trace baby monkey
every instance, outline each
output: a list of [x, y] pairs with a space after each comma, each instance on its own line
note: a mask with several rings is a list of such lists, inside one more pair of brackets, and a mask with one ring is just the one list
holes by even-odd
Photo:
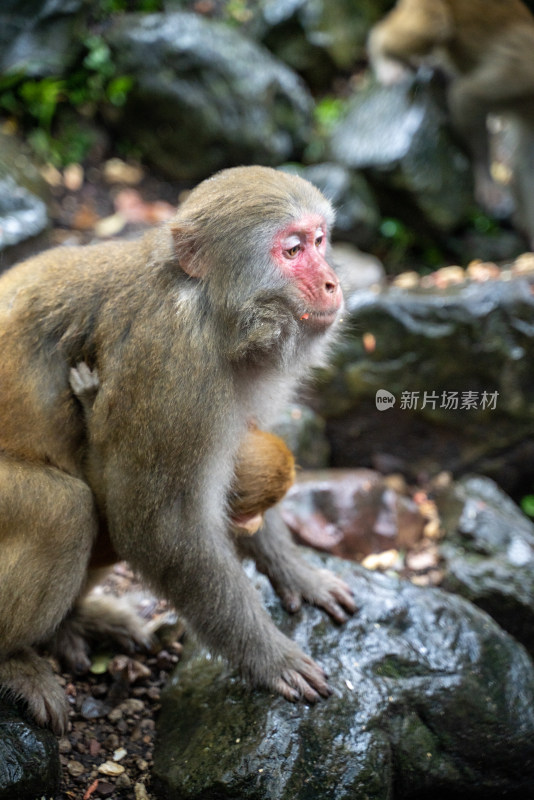
[[[295, 463], [292, 453], [280, 437], [251, 425], [247, 434], [238, 451], [233, 479], [228, 496], [230, 523], [233, 532], [238, 535], [251, 535], [257, 532], [262, 525], [265, 512], [281, 500], [295, 480]], [[91, 370], [85, 362], [80, 362], [76, 367], [71, 369], [69, 379], [72, 390], [81, 403], [86, 421], [88, 421], [100, 383], [97, 370]], [[117, 560], [110, 551], [110, 542], [103, 543], [99, 537], [93, 555], [93, 563], [103, 567], [103, 561], [110, 564]]]
[[233, 481], [229, 492], [230, 516], [233, 531], [237, 534], [253, 534], [262, 526], [264, 513], [279, 502], [293, 484], [295, 479], [295, 465], [293, 455], [282, 439], [274, 434], [251, 427], [238, 451]]

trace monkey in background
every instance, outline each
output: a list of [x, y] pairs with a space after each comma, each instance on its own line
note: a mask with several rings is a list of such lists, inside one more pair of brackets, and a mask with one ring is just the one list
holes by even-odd
[[[34, 719], [61, 733], [67, 724], [68, 703], [47, 662], [34, 649], [53, 637], [64, 662], [82, 655], [86, 633], [111, 633], [135, 643], [140, 633], [129, 616], [85, 597], [94, 575], [91, 560], [95, 541], [104, 532], [118, 558], [127, 560], [157, 596], [166, 597], [207, 647], [224, 656], [249, 681], [292, 700], [314, 702], [331, 691], [322, 668], [276, 628], [241, 567], [238, 553], [250, 555], [270, 580], [287, 610], [296, 611], [305, 600], [323, 608], [339, 623], [356, 609], [351, 589], [329, 570], [317, 570], [302, 559], [275, 509], [267, 511], [261, 535], [233, 537], [228, 529], [227, 503], [239, 450], [253, 422], [268, 427], [312, 365], [323, 362], [344, 305], [339, 282], [328, 261], [333, 209], [319, 191], [303, 179], [262, 166], [228, 169], [196, 186], [172, 219], [137, 241], [48, 250], [0, 275], [0, 688], [25, 700]], [[83, 361], [96, 369], [100, 383], [87, 423], [69, 384], [70, 368]]]
[[[277, 504], [285, 495], [295, 481], [295, 463], [292, 453], [281, 438], [271, 433], [259, 430], [255, 425], [250, 427], [238, 451], [233, 478], [229, 493], [229, 518], [234, 533], [253, 535], [262, 525], [265, 512]], [[89, 422], [89, 418], [99, 385], [97, 370], [90, 370], [85, 361], [70, 370], [69, 381], [72, 389], [83, 407], [86, 424]], [[99, 536], [94, 548], [91, 563], [101, 566], [114, 563], [118, 560], [108, 539], [104, 543]]]
[[515, 140], [512, 168], [512, 188], [516, 209], [516, 223], [526, 234], [534, 249], [534, 16], [520, 0], [399, 0], [392, 11], [372, 29], [368, 44], [370, 60], [378, 79], [385, 83], [397, 82], [407, 70], [415, 70], [424, 62], [433, 62], [445, 70], [450, 79], [447, 96], [452, 123], [470, 153], [473, 165], [476, 199], [491, 213], [501, 217], [510, 211], [509, 199], [503, 187], [496, 184], [491, 175], [491, 160], [487, 121], [488, 114], [498, 114], [510, 120]]

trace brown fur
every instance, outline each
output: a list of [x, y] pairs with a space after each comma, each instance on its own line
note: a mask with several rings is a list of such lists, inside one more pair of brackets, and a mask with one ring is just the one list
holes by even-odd
[[520, 0], [399, 0], [393, 10], [373, 28], [369, 40], [369, 53], [378, 75], [387, 78], [388, 63], [396, 61], [416, 70], [421, 62], [431, 58], [449, 72], [450, 81], [448, 100], [453, 124], [465, 143], [473, 159], [476, 196], [492, 212], [501, 215], [509, 210], [506, 193], [493, 182], [490, 171], [490, 154], [486, 124], [488, 113], [506, 115], [514, 126], [517, 142], [513, 165], [514, 177], [513, 185], [518, 225], [523, 228], [534, 246], [534, 62], [534, 17]]
[[[251, 424], [237, 454], [233, 480], [229, 492], [229, 517], [235, 533], [253, 534], [261, 527], [264, 513], [280, 501], [295, 480], [295, 465], [293, 456], [283, 440], [271, 433], [260, 430]], [[83, 361], [70, 371], [70, 385], [83, 407], [86, 424], [89, 424], [90, 415], [99, 385], [97, 370], [90, 370]], [[118, 560], [107, 531], [101, 530], [92, 552], [90, 567], [109, 566]]]
[[[143, 641], [143, 630], [126, 614], [90, 611], [85, 594], [96, 578], [89, 566], [96, 538], [108, 534], [114, 553], [130, 562], [156, 592], [168, 598], [208, 646], [226, 657], [248, 680], [292, 698], [315, 699], [330, 692], [322, 669], [276, 629], [242, 570], [225, 511], [237, 456], [252, 419], [266, 425], [311, 365], [322, 358], [334, 327], [321, 322], [324, 308], [339, 308], [339, 283], [323, 258], [310, 257], [306, 294], [288, 269], [282, 270], [270, 250], [277, 234], [287, 223], [319, 215], [326, 230], [332, 223], [332, 209], [320, 193], [305, 181], [267, 168], [231, 169], [198, 186], [171, 221], [139, 241], [49, 250], [0, 276], [0, 579], [0, 685], [23, 698], [36, 718], [60, 731], [65, 728], [67, 705], [51, 687], [46, 664], [30, 648], [50, 639], [72, 664], [83, 654], [85, 632], [99, 626], [120, 640]], [[355, 608], [350, 591], [335, 575], [309, 567], [299, 556], [278, 516], [270, 510], [261, 534], [238, 539], [240, 553], [253, 556], [292, 611], [304, 600], [321, 605], [338, 621]], [[82, 361], [98, 371], [100, 385], [87, 421], [69, 384], [70, 369]]]
[[232, 523], [237, 532], [253, 533], [261, 526], [265, 512], [281, 500], [295, 480], [295, 468], [293, 455], [282, 440], [271, 433], [254, 429], [249, 431], [242, 443], [238, 452], [234, 477], [230, 493], [230, 512]]

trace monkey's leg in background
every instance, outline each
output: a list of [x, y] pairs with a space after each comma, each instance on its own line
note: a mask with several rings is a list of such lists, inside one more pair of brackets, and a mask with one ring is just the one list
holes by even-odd
[[137, 649], [149, 650], [152, 640], [152, 632], [147, 622], [141, 618], [136, 611], [131, 597], [118, 598], [111, 595], [90, 595], [91, 590], [105, 579], [110, 570], [110, 566], [93, 569], [90, 565], [85, 586], [73, 607], [52, 636], [46, 642], [46, 646], [61, 662], [65, 668], [78, 675], [88, 672], [91, 665], [89, 654], [91, 643], [106, 641], [111, 641], [117, 644], [123, 652], [132, 653]]
[[472, 158], [475, 181], [475, 195], [478, 202], [497, 217], [509, 217], [513, 210], [513, 201], [506, 188], [495, 183], [491, 173], [491, 156], [490, 139], [487, 127], [488, 114], [511, 113], [517, 116], [521, 115], [533, 92], [534, 80], [534, 68], [529, 70], [529, 74], [521, 74], [505, 55], [501, 59], [497, 52], [494, 58], [485, 63], [478, 69], [453, 80], [448, 95], [448, 102], [454, 126], [464, 141]]
[[30, 648], [50, 635], [69, 611], [83, 584], [97, 525], [93, 496], [88, 486], [78, 479], [51, 467], [25, 463], [2, 455], [0, 459], [0, 689], [27, 702], [30, 712], [40, 724], [49, 724], [58, 734], [66, 729], [68, 709], [67, 701], [48, 663]]
[[530, 249], [534, 251], [534, 109], [530, 118], [516, 120], [516, 147], [513, 159], [513, 182], [512, 186], [516, 203], [516, 212], [514, 220], [518, 228], [524, 232], [528, 239]]
[[353, 595], [346, 583], [329, 570], [315, 568], [307, 562], [292, 539], [289, 531], [282, 519], [278, 510], [274, 508], [266, 513], [264, 527], [251, 537], [239, 537], [237, 544], [240, 554], [254, 559], [259, 570], [267, 576], [286, 609], [291, 612], [298, 611], [304, 601], [323, 608], [338, 622], [347, 621], [347, 613], [352, 614], [356, 609]]

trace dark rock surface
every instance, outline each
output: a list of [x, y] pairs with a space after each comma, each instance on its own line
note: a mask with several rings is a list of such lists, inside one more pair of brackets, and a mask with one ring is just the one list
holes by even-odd
[[0, 73], [24, 74], [29, 77], [42, 77], [61, 74], [68, 69], [82, 48], [80, 16], [85, 4], [83, 0], [2, 0], [0, 7]]
[[[332, 465], [347, 468], [355, 464], [392, 471], [398, 470], [418, 481], [420, 476], [448, 470], [457, 475], [475, 471], [489, 475], [514, 497], [533, 484], [534, 384], [530, 367], [534, 354], [533, 296], [530, 278], [503, 273], [501, 279], [482, 282], [469, 281], [447, 288], [376, 288], [353, 293], [347, 299], [346, 328], [329, 366], [322, 374], [317, 393], [317, 411], [327, 419], [327, 433], [332, 446]], [[376, 395], [379, 390], [390, 392], [395, 402], [382, 410], [377, 409]]]
[[443, 588], [467, 598], [485, 610], [534, 654], [534, 525], [492, 480], [482, 477], [467, 477], [437, 494], [436, 500], [445, 533], [440, 549], [445, 562]]
[[52, 797], [59, 785], [60, 769], [57, 739], [51, 731], [42, 728], [22, 717], [15, 707], [4, 699], [0, 698], [0, 800], [33, 800], [44, 797]]
[[355, 591], [359, 612], [341, 629], [331, 624], [322, 612], [308, 607], [293, 618], [284, 615], [265, 580], [258, 579], [277, 623], [327, 668], [334, 694], [314, 707], [294, 705], [261, 691], [251, 692], [221, 661], [194, 651], [180, 668], [164, 700], [159, 725], [159, 744], [155, 753], [154, 776], [159, 796], [175, 800], [236, 798], [262, 800], [370, 798], [450, 798], [465, 800], [526, 796], [534, 787], [534, 668], [524, 649], [482, 612], [463, 600], [437, 590], [421, 589], [330, 559], [327, 564], [347, 576]]
[[410, 221], [417, 222], [417, 211], [422, 212], [428, 223], [442, 231], [449, 231], [463, 221], [473, 206], [471, 172], [469, 162], [452, 139], [443, 110], [435, 100], [433, 93], [424, 82], [413, 88], [410, 82], [388, 87], [372, 84], [366, 89], [356, 93], [350, 102], [346, 113], [333, 129], [330, 151], [333, 160], [357, 170], [364, 170], [378, 188], [384, 186], [380, 200], [387, 204], [388, 193], [400, 217], [406, 219], [407, 205], [412, 204]]

